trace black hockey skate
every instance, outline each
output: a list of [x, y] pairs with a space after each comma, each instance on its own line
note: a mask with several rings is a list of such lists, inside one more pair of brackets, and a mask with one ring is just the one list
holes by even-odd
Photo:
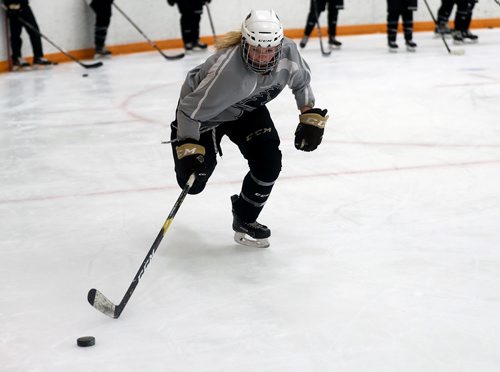
[[464, 43], [464, 40], [462, 32], [463, 31], [455, 30], [452, 32], [452, 36], [454, 44], [458, 45]]
[[331, 50], [332, 49], [340, 49], [342, 45], [342, 43], [334, 38], [335, 37], [329, 37], [328, 43]]
[[468, 41], [469, 42], [474, 43], [478, 42], [478, 36], [474, 34], [471, 33], [470, 30], [465, 30], [467, 31], [462, 31], [462, 37], [464, 41]]
[[406, 40], [405, 44], [408, 52], [415, 52], [417, 47], [417, 44], [411, 40]]
[[398, 50], [398, 44], [394, 41], [390, 41], [388, 42], [389, 52], [394, 53], [396, 53]]
[[439, 23], [435, 28], [435, 38], [439, 38], [442, 35], [446, 37], [451, 35], [451, 30], [446, 23]]
[[266, 239], [270, 237], [271, 233], [270, 229], [266, 226], [261, 224], [256, 221], [251, 223], [242, 221], [236, 214], [234, 209], [234, 205], [238, 199], [238, 195], [231, 196], [233, 218], [233, 222], [232, 227], [235, 232], [234, 241], [242, 245], [259, 248], [266, 248], [270, 246], [268, 239]]
[[306, 46], [309, 39], [309, 36], [308, 35], [304, 35], [302, 39], [299, 44], [300, 48], [304, 48]]
[[99, 47], [95, 49], [94, 59], [106, 59], [111, 57], [112, 55], [111, 51], [110, 51], [105, 47]]
[[57, 63], [51, 61], [46, 59], [47, 58], [35, 58], [33, 61], [33, 67], [36, 68], [45, 68], [57, 65]]
[[12, 67], [13, 71], [20, 71], [29, 70], [31, 66], [29, 63], [22, 58], [14, 58], [12, 61]]
[[198, 40], [192, 44], [192, 49], [196, 51], [199, 51], [207, 49], [208, 45], [205, 43], [200, 42], [200, 40]]

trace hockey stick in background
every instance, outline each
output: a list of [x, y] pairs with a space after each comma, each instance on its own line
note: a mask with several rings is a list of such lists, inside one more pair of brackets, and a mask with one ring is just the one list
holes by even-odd
[[9, 71], [12, 71], [13, 69], [12, 53], [11, 49], [10, 34], [9, 20], [6, 12], [5, 15], [4, 19], [5, 23], [5, 34], [7, 38], [6, 42]]
[[175, 60], [183, 58], [186, 55], [183, 53], [171, 56], [167, 55], [158, 47], [156, 43], [149, 38], [148, 37], [130, 18], [116, 3], [117, 2], [113, 2], [112, 4], [117, 11], [121, 13], [124, 18], [146, 39], [150, 45], [160, 53], [165, 59], [170, 60]]
[[23, 19], [22, 17], [18, 16], [17, 19], [25, 26], [30, 29], [48, 42], [66, 56], [83, 67], [87, 69], [96, 68], [100, 67], [104, 64], [101, 62], [99, 62], [88, 64], [82, 62], [78, 59], [62, 48], [57, 45], [53, 42], [36, 28], [28, 22]]
[[496, 4], [500, 6], [500, 1], [498, 0], [494, 0]]
[[[447, 42], [443, 33], [440, 33], [443, 42], [449, 54], [454, 55], [463, 55], [465, 54], [465, 50], [461, 49], [453, 50], [451, 50]], [[433, 21], [436, 27], [438, 26], [437, 20], [436, 19], [427, 1], [428, 0], [424, 0], [424, 2]]]
[[313, 5], [315, 13], [316, 19], [316, 23], [321, 52], [323, 56], [330, 56], [332, 52], [331, 50], [330, 50], [326, 52], [324, 49], [322, 37], [321, 33], [321, 29], [319, 21], [319, 13], [316, 0], [313, 0]]
[[218, 44], [217, 43], [217, 38], [215, 30], [213, 21], [210, 10], [208, 3], [205, 3], [205, 7], [206, 7], [209, 20], [209, 21], [211, 28], [214, 40], [214, 45]]
[[116, 319], [120, 316], [138, 284], [147, 267], [151, 261], [162, 239], [166, 233], [185, 197], [195, 181], [195, 176], [193, 173], [188, 180], [160, 231], [147, 254], [132, 282], [126, 292], [120, 303], [117, 305], [114, 304], [98, 290], [92, 288], [88, 293], [87, 298], [89, 303], [95, 308], [104, 314]]

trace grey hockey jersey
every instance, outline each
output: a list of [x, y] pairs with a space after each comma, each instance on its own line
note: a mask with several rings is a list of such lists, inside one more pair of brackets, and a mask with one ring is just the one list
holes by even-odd
[[196, 67], [189, 72], [181, 89], [180, 99], [176, 114], [177, 122], [177, 138], [180, 140], [188, 138], [199, 140], [200, 133], [223, 122], [234, 121], [247, 111], [251, 111], [273, 99], [288, 85], [295, 96], [296, 104], [299, 109], [305, 106], [314, 107], [315, 100], [310, 84], [310, 68], [300, 55], [294, 42], [284, 37], [281, 58], [276, 67], [271, 73], [264, 75], [258, 74], [248, 69], [242, 57], [240, 45], [221, 50], [212, 55], [202, 64]]

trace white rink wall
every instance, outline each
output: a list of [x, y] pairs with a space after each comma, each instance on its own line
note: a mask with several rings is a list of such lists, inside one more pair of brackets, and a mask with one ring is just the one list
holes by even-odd
[[[93, 47], [93, 13], [84, 0], [31, 0], [30, 3], [42, 32], [57, 44], [68, 50], [75, 50]], [[295, 29], [304, 27], [309, 5], [309, 0], [212, 0], [210, 6], [217, 33], [221, 34], [227, 31], [239, 28], [240, 23], [251, 8], [273, 8], [281, 18], [286, 29]], [[168, 6], [166, 0], [114, 0], [126, 12], [151, 39], [155, 40], [180, 39], [179, 14], [177, 7]], [[386, 14], [386, 0], [345, 0], [345, 9], [339, 14], [339, 25], [376, 24], [384, 23]], [[142, 36], [114, 9], [107, 44], [110, 45], [120, 45], [145, 41]], [[492, 0], [481, 0], [474, 10], [474, 19], [487, 18], [500, 18], [500, 7]], [[7, 49], [5, 33], [5, 18], [0, 16], [0, 29], [3, 36], [0, 41], [0, 61], [7, 60]], [[419, 9], [415, 16], [415, 21], [430, 21], [429, 15], [422, 0], [419, 3]], [[31, 47], [27, 35], [23, 32], [23, 56], [32, 56]], [[211, 31], [207, 16], [203, 15], [201, 25], [201, 35], [210, 35]], [[44, 53], [59, 52], [44, 40]], [[441, 0], [428, 0], [432, 9], [436, 12]], [[322, 25], [326, 25], [326, 14], [322, 13]]]

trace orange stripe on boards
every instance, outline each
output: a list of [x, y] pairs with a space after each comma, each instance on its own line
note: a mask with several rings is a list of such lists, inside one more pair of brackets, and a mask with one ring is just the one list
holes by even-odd
[[[380, 33], [386, 33], [386, 23], [382, 24], [354, 25], [339, 25], [337, 28], [337, 35], [354, 35]], [[149, 43], [145, 42], [122, 45], [110, 46], [109, 49], [114, 55], [145, 52], [154, 50]], [[500, 18], [493, 18], [491, 19], [476, 19], [472, 21], [471, 28], [491, 28], [500, 27]], [[182, 48], [183, 44], [181, 39], [170, 39], [156, 42], [159, 48], [164, 49], [169, 49]], [[80, 59], [93, 59], [94, 49], [85, 49], [70, 51], [69, 53]], [[434, 31], [434, 22], [414, 22], [414, 31]], [[71, 60], [61, 53], [46, 54], [46, 57], [56, 62], [70, 62]], [[290, 38], [302, 38], [304, 29], [289, 29], [285, 31], [285, 35]], [[9, 66], [8, 61], [0, 61], [0, 72], [9, 72]], [[202, 41], [211, 45], [213, 44], [213, 37], [209, 36], [201, 37]], [[323, 36], [327, 36], [327, 28], [323, 27], [321, 31]], [[318, 36], [315, 28], [311, 36]]]

